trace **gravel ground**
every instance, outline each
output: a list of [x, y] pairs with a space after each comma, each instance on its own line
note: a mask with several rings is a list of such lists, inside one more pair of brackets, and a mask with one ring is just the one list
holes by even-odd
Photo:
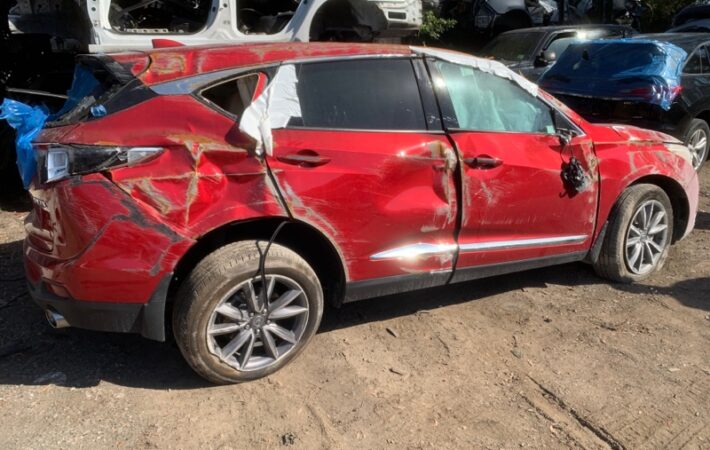
[[187, 368], [174, 344], [151, 342], [136, 336], [94, 333], [80, 330], [53, 330], [45, 323], [41, 311], [28, 300], [22, 277], [21, 244], [26, 206], [21, 202], [1, 207], [0, 222], [0, 448], [256, 448], [288, 446], [295, 448], [613, 448], [710, 448], [710, 164], [701, 175], [701, 208], [693, 235], [673, 248], [665, 269], [646, 283], [628, 286], [603, 282], [584, 264], [566, 265], [436, 289], [370, 300], [327, 311], [320, 331], [304, 354], [285, 369], [266, 380], [226, 387], [209, 386]]

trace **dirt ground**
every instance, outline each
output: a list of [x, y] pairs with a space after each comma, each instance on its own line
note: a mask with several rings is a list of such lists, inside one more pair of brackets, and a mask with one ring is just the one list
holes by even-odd
[[277, 448], [540, 448], [710, 448], [710, 164], [701, 175], [701, 207], [694, 234], [673, 248], [665, 270], [646, 283], [630, 286], [604, 283], [584, 264], [567, 265], [346, 305], [342, 310], [327, 310], [321, 330], [302, 357], [269, 379], [236, 386], [216, 387], [203, 383], [182, 360], [175, 344], [151, 342], [136, 336], [105, 334], [76, 330], [52, 330], [26, 295], [20, 262], [25, 205], [5, 205], [0, 213], [0, 448]]

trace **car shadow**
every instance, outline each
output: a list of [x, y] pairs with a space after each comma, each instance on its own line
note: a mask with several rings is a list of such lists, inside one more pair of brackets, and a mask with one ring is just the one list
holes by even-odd
[[697, 230], [710, 230], [710, 213], [702, 211], [698, 211], [696, 219], [695, 228]]
[[[0, 385], [55, 385], [78, 388], [93, 387], [104, 381], [123, 386], [151, 389], [200, 389], [212, 386], [196, 375], [184, 361], [174, 342], [161, 343], [147, 340], [137, 335], [102, 333], [76, 329], [54, 330], [45, 322], [42, 312], [29, 298], [22, 273], [22, 241], [0, 244], [0, 330]], [[319, 333], [327, 333], [365, 323], [390, 319], [433, 309], [481, 299], [513, 290], [555, 284], [570, 286], [590, 285], [603, 283], [587, 265], [579, 263], [540, 269], [454, 285], [377, 298], [344, 305], [341, 309], [327, 308]], [[709, 279], [681, 281], [668, 289], [669, 295], [673, 295], [682, 302], [696, 307], [707, 308], [707, 302], [692, 295], [697, 289], [708, 291]], [[621, 289], [630, 292], [649, 292], [646, 286], [625, 286]]]
[[31, 208], [31, 199], [29, 194], [25, 191], [18, 192], [15, 191], [11, 192], [0, 192], [0, 211], [19, 212], [29, 212]]

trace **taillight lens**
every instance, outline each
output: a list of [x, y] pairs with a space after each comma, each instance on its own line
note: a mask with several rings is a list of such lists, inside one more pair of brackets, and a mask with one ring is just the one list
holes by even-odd
[[667, 86], [647, 85], [649, 86], [644, 86], [621, 90], [620, 93], [631, 97], [635, 97], [650, 101], [659, 100], [667, 96], [667, 97], [671, 102], [682, 92], [683, 88], [682, 86], [673, 86], [669, 87]]
[[41, 146], [37, 151], [38, 173], [40, 184], [51, 183], [77, 175], [103, 171], [112, 168], [134, 165], [148, 161], [163, 152], [163, 147], [113, 147], [66, 145]]

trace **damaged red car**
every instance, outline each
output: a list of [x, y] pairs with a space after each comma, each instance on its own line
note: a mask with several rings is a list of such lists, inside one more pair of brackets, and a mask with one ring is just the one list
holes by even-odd
[[164, 341], [168, 322], [184, 357], [197, 373], [217, 384], [256, 379], [278, 370], [300, 353], [318, 329], [325, 301], [335, 304], [562, 263], [587, 260], [604, 278], [622, 282], [642, 280], [662, 267], [671, 245], [693, 229], [698, 201], [698, 181], [688, 149], [668, 135], [629, 126], [590, 124], [530, 82], [496, 62], [447, 51], [401, 46], [321, 43], [175, 48], [81, 58], [77, 72], [83, 74], [68, 97], [74, 102], [48, 123], [33, 144], [39, 169], [31, 187], [34, 206], [26, 224], [25, 265], [32, 295], [54, 325], [139, 334]]

